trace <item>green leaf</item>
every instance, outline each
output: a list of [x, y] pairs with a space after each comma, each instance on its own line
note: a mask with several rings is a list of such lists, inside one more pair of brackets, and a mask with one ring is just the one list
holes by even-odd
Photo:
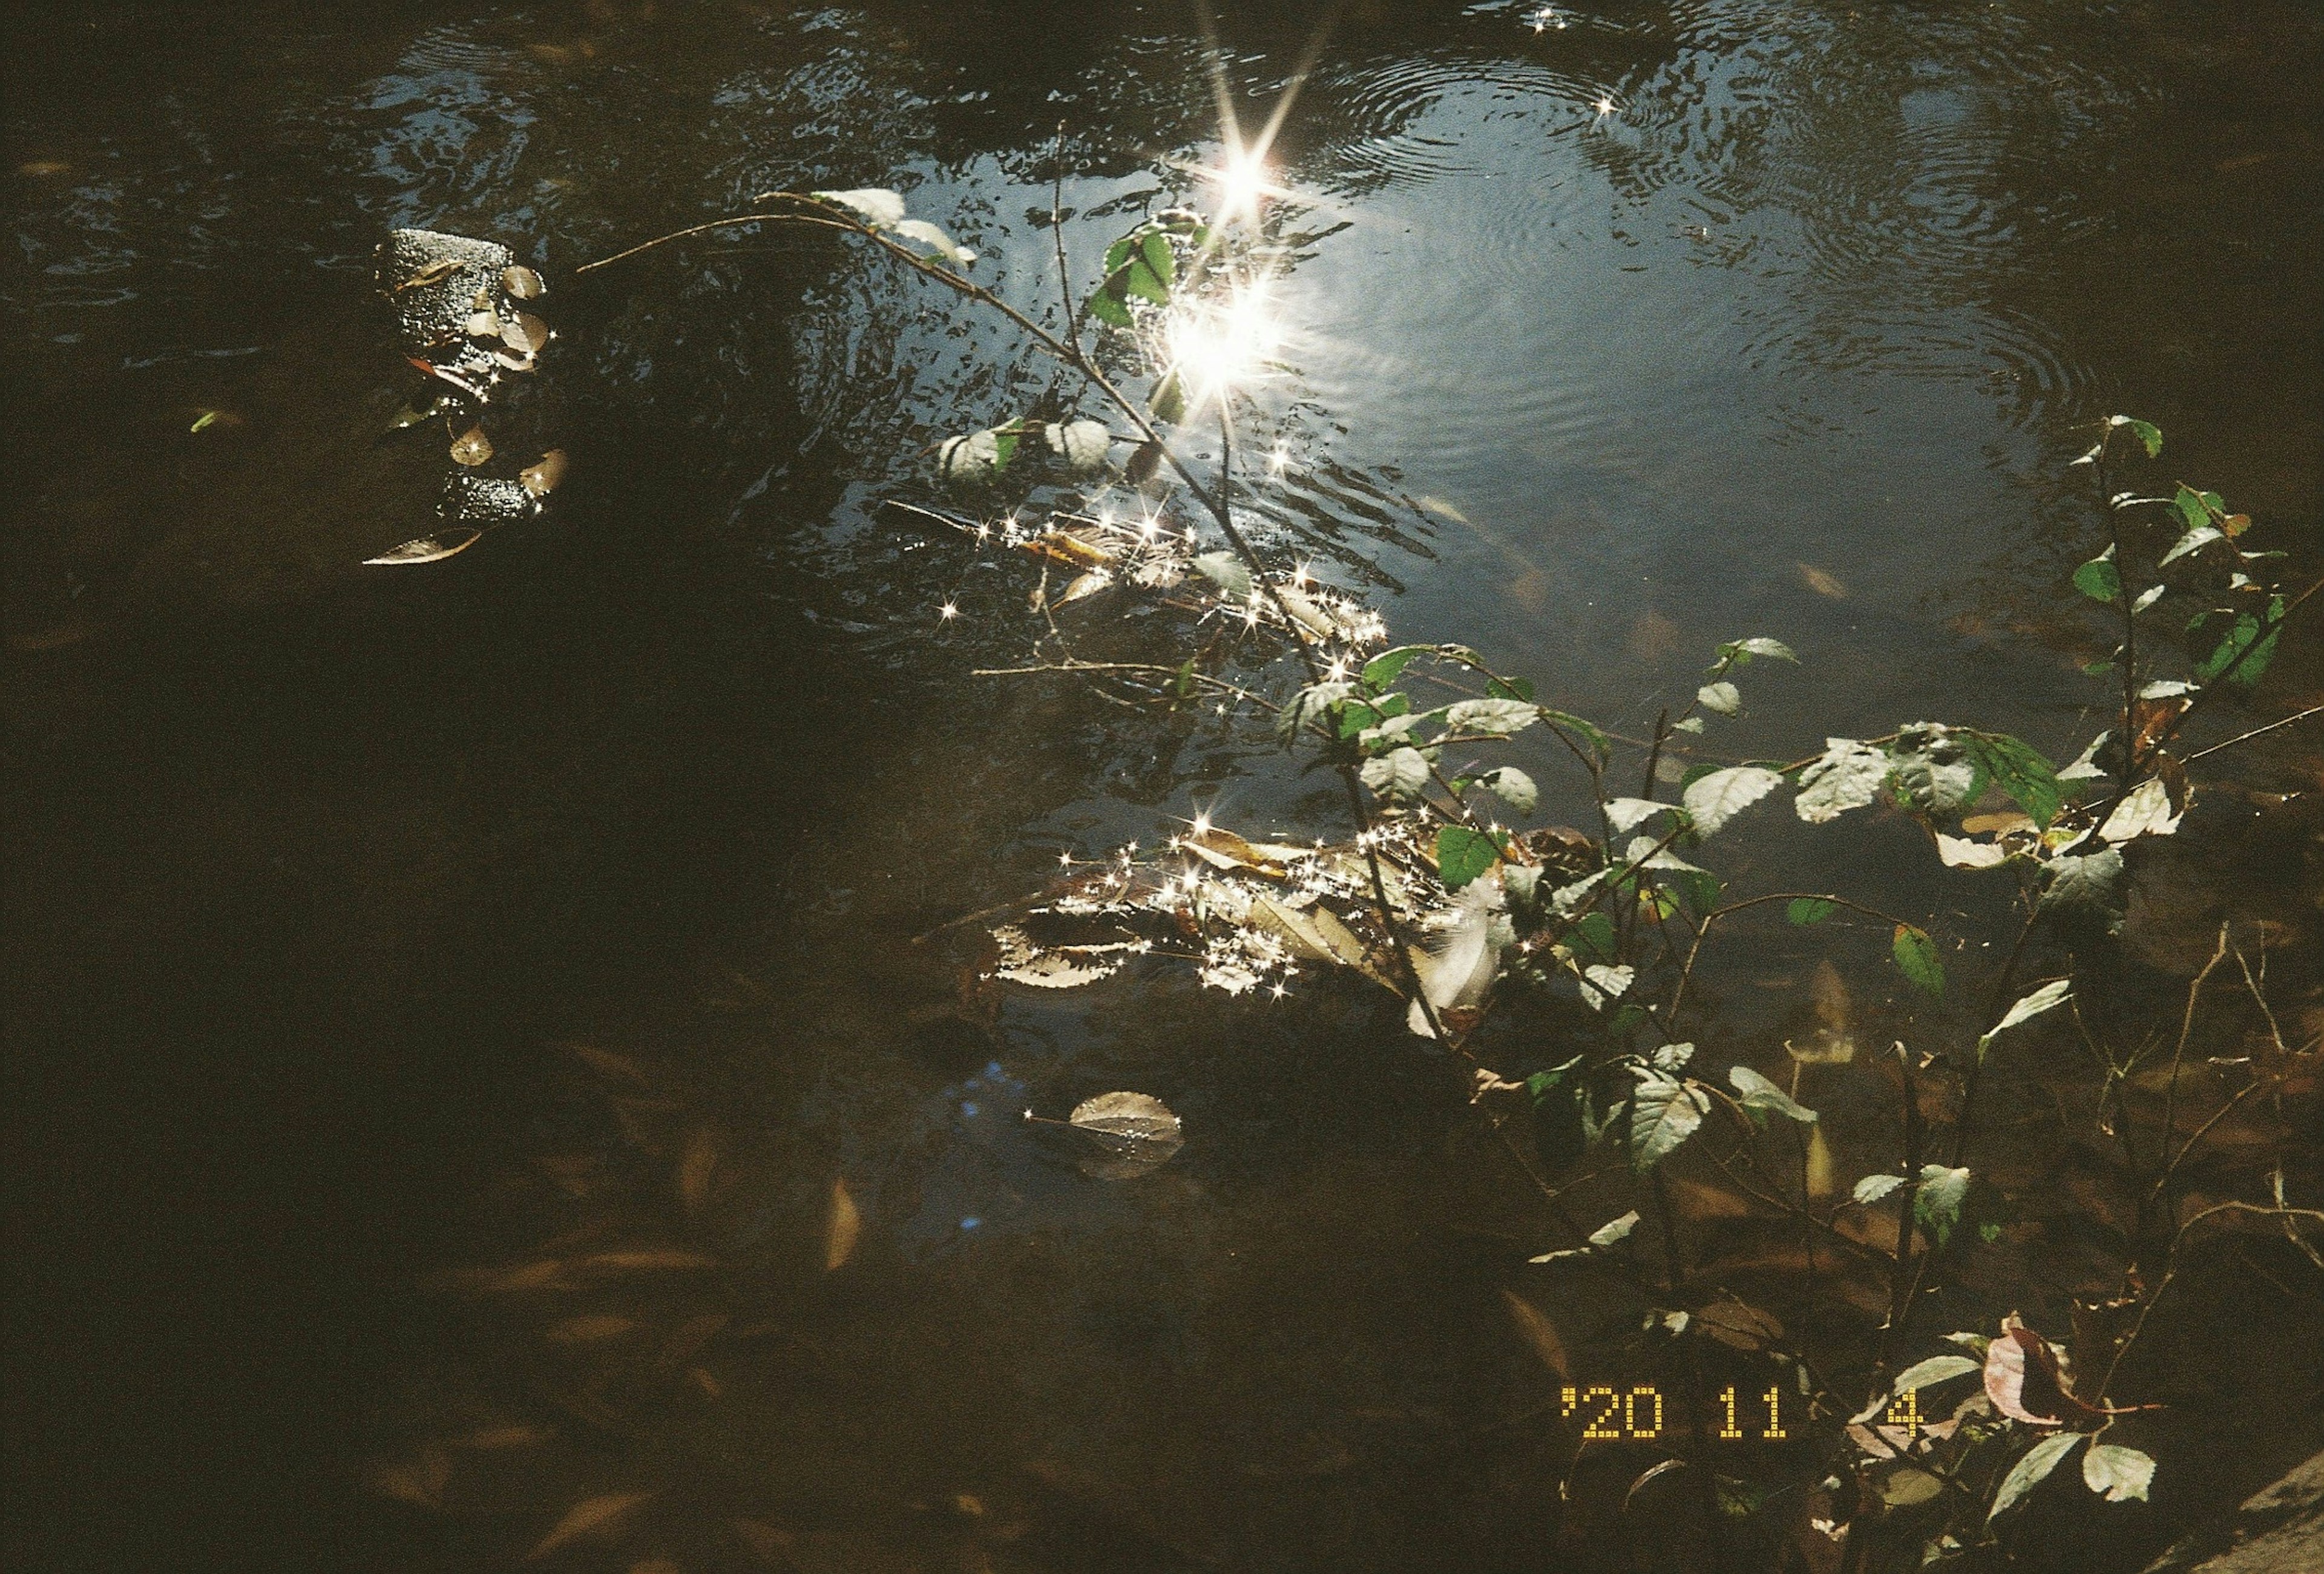
[[1536, 783], [1526, 773], [1514, 767], [1499, 767], [1486, 772], [1477, 778], [1476, 785], [1494, 794], [1518, 815], [1528, 815], [1534, 812], [1538, 801], [1538, 791]]
[[1149, 410], [1155, 419], [1168, 423], [1176, 423], [1184, 419], [1186, 408], [1183, 382], [1176, 369], [1173, 367], [1153, 388], [1148, 399]]
[[1750, 657], [1766, 657], [1799, 664], [1797, 655], [1783, 641], [1766, 637], [1752, 637], [1721, 647], [1722, 657], [1733, 652], [1735, 665], [1744, 665]]
[[2133, 419], [2126, 419], [2124, 423], [2128, 425], [2144, 446], [2147, 457], [2158, 457], [2163, 446], [2163, 435], [2159, 428], [2147, 421]]
[[1877, 1202], [1891, 1193], [1905, 1183], [1902, 1175], [1883, 1173], [1867, 1176], [1858, 1183], [1851, 1194], [1853, 1201], [1858, 1204], [1868, 1206]]
[[1723, 715], [1732, 716], [1740, 713], [1742, 702], [1738, 687], [1730, 681], [1721, 680], [1702, 686], [1698, 691], [1697, 701], [1706, 709]]
[[1889, 759], [1884, 750], [1857, 740], [1828, 738], [1826, 754], [1801, 770], [1795, 810], [1800, 819], [1810, 824], [1826, 824], [1847, 811], [1873, 804], [1888, 775]]
[[2142, 1451], [2121, 1445], [2094, 1443], [2084, 1460], [2083, 1480], [2092, 1492], [2102, 1494], [2106, 1502], [2120, 1502], [2134, 1498], [2144, 1501], [2149, 1500], [2149, 1487], [2156, 1468], [2153, 1459]]
[[2120, 850], [2109, 847], [2100, 852], [2086, 855], [2059, 855], [2049, 861], [2049, 879], [2037, 903], [2036, 912], [2070, 925], [2090, 925], [2110, 934], [2119, 930], [2126, 914], [2120, 888], [2125, 869]]
[[1700, 1127], [1705, 1109], [1702, 1095], [1690, 1084], [1667, 1075], [1649, 1075], [1640, 1080], [1631, 1095], [1629, 1127], [1632, 1161], [1636, 1171], [1644, 1174], [1675, 1149]]
[[[1488, 835], [1465, 826], [1447, 825], [1440, 828], [1436, 839], [1436, 854], [1440, 878], [1447, 889], [1459, 890], [1490, 870], [1499, 860], [1499, 851]], [[1417, 750], [1405, 750], [1397, 752], [1417, 756]]]
[[1914, 985], [1932, 997], [1941, 997], [1944, 986], [1944, 973], [1934, 943], [1926, 932], [1914, 925], [1898, 924], [1894, 932], [1892, 949], [1896, 963]]
[[996, 428], [993, 433], [995, 443], [995, 454], [993, 468], [996, 472], [1005, 470], [1013, 459], [1019, 445], [1021, 435], [1019, 431]]
[[1817, 1122], [1818, 1113], [1801, 1105], [1772, 1081], [1750, 1067], [1738, 1065], [1730, 1069], [1729, 1077], [1740, 1095], [1740, 1101], [1747, 1109], [1770, 1111], [1803, 1124]]
[[2113, 548], [2109, 547], [2106, 554], [2082, 564], [2073, 572], [2072, 584], [2084, 594], [2099, 603], [2111, 603], [2119, 598], [2122, 586], [2119, 572], [2113, 559]]
[[1683, 891], [1689, 907], [1700, 916], [1704, 916], [1716, 908], [1723, 888], [1718, 877], [1709, 871], [1688, 866], [1666, 870], [1667, 878]]
[[1408, 645], [1390, 649], [1370, 659], [1362, 669], [1362, 680], [1367, 687], [1379, 692], [1394, 683], [1406, 667], [1420, 656], [1430, 653], [1434, 648], [1426, 645]]
[[1688, 785], [1682, 794], [1683, 805], [1693, 822], [1696, 832], [1706, 838], [1715, 833], [1738, 814], [1782, 784], [1784, 779], [1776, 771], [1756, 766], [1739, 766], [1713, 770]]
[[1531, 704], [1535, 697], [1535, 686], [1531, 680], [1521, 677], [1506, 679], [1493, 677], [1487, 681], [1487, 695], [1491, 697], [1518, 701]]
[[[2255, 683], [2272, 659], [2282, 620], [2283, 600], [2280, 595], [2272, 599], [2265, 621], [2250, 612], [2237, 613], [2230, 631], [2209, 656], [2196, 665], [2196, 677], [2204, 681], [2213, 680], [2241, 658], [2228, 682], [2245, 687]], [[2243, 652], [2256, 643], [2259, 648], [2245, 658]], [[2264, 639], [2260, 638], [2263, 626], [2268, 630]]]
[[1956, 734], [1964, 741], [1977, 767], [2042, 827], [2048, 828], [2063, 806], [2064, 796], [2053, 767], [2043, 756], [2016, 738], [2005, 734], [1965, 732]]
[[1579, 962], [1609, 963], [1618, 961], [1619, 950], [1618, 933], [1611, 918], [1602, 911], [1593, 910], [1578, 920], [1565, 936], [1565, 943]]
[[1801, 897], [1791, 900], [1786, 907], [1786, 918], [1791, 925], [1804, 926], [1819, 924], [1831, 917], [1837, 909], [1835, 903], [1818, 897]]
[[2210, 511], [2204, 505], [2204, 494], [2181, 483], [2178, 487], [2172, 502], [2190, 532], [2208, 527], [2211, 521]]
[[1125, 329], [1132, 327], [1133, 318], [1124, 300], [1108, 290], [1102, 289], [1092, 293], [1088, 299], [1088, 308], [1092, 314], [1108, 325]]
[[1993, 1222], [1999, 1210], [1996, 1193], [1968, 1169], [1927, 1164], [1923, 1170], [1913, 1209], [1914, 1220], [1939, 1251], [1947, 1247], [1964, 1226], [1980, 1229]]
[[1541, 720], [1582, 737], [1601, 757], [1610, 754], [1611, 745], [1608, 736], [1595, 724], [1583, 718], [1549, 708], [1541, 708], [1538, 712]]
[[1364, 786], [1386, 799], [1412, 799], [1420, 796], [1429, 782], [1431, 772], [1429, 761], [1419, 750], [1406, 745], [1364, 761], [1360, 773]]
[[1494, 698], [1463, 700], [1445, 707], [1443, 722], [1448, 731], [1473, 732], [1505, 737], [1525, 729], [1541, 718], [1538, 708], [1520, 701]]
[[1910, 1367], [1897, 1376], [1891, 1391], [1899, 1395], [1980, 1371], [1982, 1363], [1965, 1357], [1949, 1354], [1931, 1357]]
[[2062, 1432], [2043, 1439], [2020, 1459], [2002, 1482], [1988, 1514], [1988, 1523], [2014, 1506], [2044, 1479], [2085, 1437], [2080, 1432]]
[[1175, 273], [1175, 263], [1167, 240], [1161, 235], [1149, 233], [1145, 237], [1139, 254], [1130, 259], [1123, 273], [1124, 285], [1128, 291], [1158, 305], [1167, 305], [1170, 298], [1168, 285]]

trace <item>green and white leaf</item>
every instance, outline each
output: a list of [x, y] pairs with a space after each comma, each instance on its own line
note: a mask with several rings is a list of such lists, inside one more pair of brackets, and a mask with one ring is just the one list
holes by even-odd
[[2149, 1488], [2157, 1466], [2152, 1457], [2137, 1450], [2116, 1444], [2093, 1444], [2083, 1463], [2084, 1482], [2092, 1492], [2102, 1494], [2106, 1502], [2117, 1503], [2132, 1499], [2149, 1500]]
[[1431, 773], [1428, 759], [1416, 748], [1402, 746], [1363, 762], [1360, 771], [1363, 785], [1382, 797], [1396, 800], [1406, 800], [1418, 797], [1429, 783]]
[[1826, 824], [1849, 810], [1873, 804], [1889, 772], [1889, 759], [1883, 750], [1856, 740], [1828, 738], [1826, 754], [1803, 770], [1794, 808], [1801, 820], [1812, 824]]
[[1723, 715], [1732, 716], [1739, 713], [1742, 708], [1742, 701], [1739, 690], [1734, 683], [1723, 679], [1699, 687], [1697, 699], [1703, 708]]
[[1499, 797], [1518, 815], [1529, 815], [1534, 812], [1538, 801], [1538, 788], [1528, 774], [1514, 767], [1504, 766], [1484, 772], [1476, 778], [1476, 785]]
[[1531, 704], [1502, 698], [1482, 698], [1458, 702], [1445, 708], [1443, 724], [1450, 731], [1506, 736], [1523, 730], [1539, 719], [1538, 708]]
[[1987, 1516], [1989, 1522], [2014, 1506], [2045, 1478], [2085, 1437], [2080, 1432], [2063, 1432], [2043, 1439], [2020, 1459], [2002, 1482]]
[[1630, 1127], [1632, 1160], [1635, 1169], [1644, 1174], [1669, 1155], [1700, 1127], [1706, 1107], [1703, 1095], [1690, 1084], [1666, 1075], [1651, 1075], [1639, 1081], [1631, 1096]]
[[1779, 773], [1763, 767], [1741, 766], [1718, 769], [1688, 786], [1682, 796], [1698, 833], [1707, 838], [1724, 826], [1734, 815], [1766, 796], [1784, 781]]
[[1818, 1113], [1801, 1105], [1774, 1082], [1750, 1067], [1738, 1065], [1730, 1069], [1729, 1079], [1741, 1095], [1740, 1101], [1747, 1109], [1771, 1111], [1803, 1124], [1817, 1122]]

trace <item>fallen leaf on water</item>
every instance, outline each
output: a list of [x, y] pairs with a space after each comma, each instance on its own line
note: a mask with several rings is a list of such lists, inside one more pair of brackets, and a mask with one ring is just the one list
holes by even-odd
[[560, 483], [567, 466], [567, 457], [564, 449], [550, 449], [539, 460], [520, 473], [519, 480], [528, 492], [537, 498], [548, 495]]
[[422, 424], [433, 418], [438, 411], [440, 401], [431, 401], [424, 410], [408, 403], [402, 407], [390, 419], [386, 429], [390, 431], [401, 430]]
[[623, 1519], [652, 1496], [649, 1493], [608, 1494], [584, 1501], [569, 1511], [528, 1555], [528, 1560], [539, 1560], [576, 1541], [605, 1535], [617, 1529]]
[[1643, 663], [1657, 662], [1676, 651], [1683, 642], [1683, 632], [1673, 620], [1655, 611], [1649, 610], [1639, 614], [1633, 623], [1627, 640], [1628, 651], [1633, 658]]
[[677, 1187], [680, 1198], [688, 1212], [698, 1211], [707, 1200], [719, 1155], [718, 1135], [715, 1128], [706, 1126], [696, 1130], [688, 1139], [680, 1159], [677, 1173]]
[[456, 463], [465, 466], [475, 466], [484, 464], [493, 456], [493, 446], [479, 424], [456, 438], [450, 446], [450, 457]]
[[545, 1330], [545, 1337], [552, 1342], [563, 1344], [597, 1343], [618, 1338], [635, 1330], [638, 1324], [631, 1319], [614, 1314], [586, 1314], [561, 1321]]
[[1554, 1325], [1548, 1317], [1526, 1299], [1514, 1292], [1504, 1288], [1502, 1294], [1520, 1333], [1540, 1358], [1562, 1381], [1572, 1382], [1572, 1376], [1568, 1356]]
[[835, 1271], [845, 1265], [853, 1256], [860, 1235], [862, 1221], [860, 1210], [841, 1179], [835, 1178], [826, 1217], [825, 1261], [827, 1271]]
[[473, 528], [465, 528], [403, 543], [381, 555], [363, 561], [364, 566], [412, 566], [442, 560], [465, 550], [481, 538], [483, 531]]
[[22, 176], [32, 178], [49, 177], [68, 172], [70, 168], [69, 164], [60, 161], [43, 160], [25, 161], [16, 166], [16, 173]]
[[498, 314], [488, 308], [481, 308], [470, 315], [466, 323], [466, 331], [469, 336], [481, 339], [493, 339], [502, 336], [504, 325]]
[[530, 355], [544, 348], [550, 339], [550, 330], [543, 320], [531, 314], [520, 312], [513, 321], [503, 321], [499, 324], [499, 333], [502, 339], [512, 350]]
[[1829, 572], [1801, 561], [1796, 566], [1808, 586], [1819, 594], [1833, 599], [1844, 599], [1849, 594], [1847, 586]]
[[540, 275], [529, 267], [515, 265], [503, 270], [502, 287], [512, 298], [523, 300], [538, 299], [545, 292], [545, 285]]
[[1103, 1145], [1109, 1151], [1105, 1156], [1084, 1159], [1081, 1166], [1084, 1174], [1102, 1179], [1131, 1179], [1159, 1167], [1178, 1151], [1184, 1141], [1180, 1120], [1162, 1101], [1140, 1092], [1115, 1091], [1096, 1096], [1078, 1105], [1068, 1118], [1071, 1126]]

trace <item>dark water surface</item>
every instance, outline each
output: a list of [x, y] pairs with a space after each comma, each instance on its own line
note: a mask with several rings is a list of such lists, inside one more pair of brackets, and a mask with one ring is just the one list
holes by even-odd
[[[813, 239], [736, 233], [570, 281], [571, 267], [775, 189], [891, 184], [985, 254], [979, 275], [1031, 310], [1047, 299], [1051, 137], [1062, 119], [1078, 270], [1144, 205], [1192, 196], [1219, 131], [1194, 14], [1178, 6], [380, 4], [57, 6], [12, 19], [8, 69], [8, 1541], [24, 1569], [473, 1569], [513, 1563], [585, 1497], [650, 1492], [619, 1536], [555, 1555], [575, 1567], [877, 1569], [1461, 1569], [1619, 1566], [1561, 1534], [1554, 1392], [1500, 1294], [1556, 1237], [1383, 998], [1314, 980], [1285, 1004], [1228, 999], [1162, 971], [1074, 995], [964, 1005], [964, 952], [913, 936], [1038, 887], [1060, 853], [1167, 834], [1171, 815], [1337, 835], [1333, 800], [1256, 736], [965, 675], [1028, 651], [1027, 573], [881, 512], [931, 437], [1018, 410], [1044, 380], [938, 300]], [[1680, 4], [1573, 8], [1359, 5], [1344, 14], [1278, 145], [1287, 373], [1257, 391], [1258, 424], [1289, 462], [1254, 500], [1266, 541], [1373, 595], [1400, 636], [1474, 643], [1579, 712], [1639, 730], [1727, 637], [1779, 635], [1808, 665], [1759, 682], [1729, 748], [1789, 757], [1926, 713], [1977, 721], [2070, 756], [2103, 701], [2076, 665], [2105, 652], [2065, 583], [2101, 538], [2066, 462], [2115, 409], [2160, 421], [2177, 475], [2218, 488], [2314, 568], [2324, 436], [2324, 23], [2307, 4]], [[357, 566], [425, 529], [445, 465], [432, 434], [379, 435], [412, 385], [369, 286], [372, 247], [408, 224], [498, 239], [549, 274], [558, 340], [495, 437], [575, 456], [558, 510], [432, 569]], [[2181, 1437], [2116, 1561], [2316, 1446], [2317, 1357], [2257, 1300], [2209, 1347], [2208, 1431]], [[1891, 823], [1812, 834], [1774, 818], [1725, 851], [1736, 879], [1854, 879], [1978, 938], [2003, 912]], [[1758, 935], [1712, 980], [1721, 1053], [1766, 1059], [1829, 945], [1871, 1016], [1910, 1031], [1873, 935]], [[1092, 1183], [1017, 1120], [1118, 1086], [1167, 1098], [1191, 1133], [1180, 1159], [1134, 1185]], [[1264, 114], [1319, 18], [1286, 5], [1227, 9], [1225, 72], [1247, 119]], [[447, 1275], [649, 1248], [715, 1258], [558, 1291], [465, 1293]], [[2203, 857], [2314, 921], [2314, 866], [2281, 854], [2296, 818], [2258, 847], [2216, 828]], [[2208, 897], [2133, 934], [2166, 977], [2209, 935]], [[1560, 1306], [1572, 1339], [1613, 1375], [1632, 1307]], [[2286, 649], [2253, 714], [2316, 703], [2314, 638]], [[854, 1262], [824, 1272], [824, 1218], [839, 1175], [865, 1219]], [[2249, 757], [2262, 787], [2298, 778], [2297, 748]]]

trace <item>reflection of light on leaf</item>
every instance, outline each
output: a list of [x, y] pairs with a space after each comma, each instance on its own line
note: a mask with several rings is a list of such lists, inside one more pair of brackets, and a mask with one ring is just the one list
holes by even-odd
[[1180, 1149], [1184, 1141], [1180, 1119], [1164, 1103], [1148, 1094], [1116, 1091], [1086, 1100], [1074, 1109], [1067, 1123], [1104, 1149], [1103, 1155], [1083, 1159], [1081, 1168], [1093, 1178], [1117, 1180], [1135, 1178], [1162, 1165]]

